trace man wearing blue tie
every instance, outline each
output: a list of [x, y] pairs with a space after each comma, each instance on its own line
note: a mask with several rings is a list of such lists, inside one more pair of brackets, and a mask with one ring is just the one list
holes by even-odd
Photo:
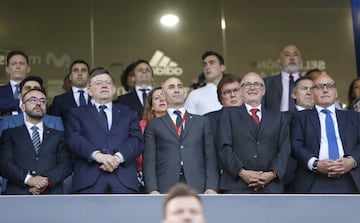
[[322, 74], [314, 80], [313, 91], [315, 104], [315, 108], [296, 113], [294, 113], [291, 122], [291, 133], [292, 153], [299, 163], [297, 169], [294, 184], [296, 192], [301, 193], [355, 193], [359, 192], [360, 186], [360, 175], [357, 167], [360, 160], [360, 116], [357, 112], [339, 110], [335, 108], [335, 102], [338, 95], [335, 82], [328, 74]]

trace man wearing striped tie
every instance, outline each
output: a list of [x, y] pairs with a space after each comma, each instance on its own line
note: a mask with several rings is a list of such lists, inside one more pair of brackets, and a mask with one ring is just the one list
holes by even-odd
[[66, 145], [63, 132], [47, 127], [43, 122], [43, 118], [46, 113], [46, 109], [47, 101], [45, 91], [38, 89], [31, 89], [23, 95], [21, 108], [25, 115], [25, 123], [21, 126], [4, 130], [1, 137], [0, 144], [0, 175], [8, 179], [7, 187], [3, 194], [19, 194], [26, 195], [31, 194], [35, 195], [44, 194], [63, 194], [62, 181], [71, 174], [72, 168], [70, 157], [70, 153]]

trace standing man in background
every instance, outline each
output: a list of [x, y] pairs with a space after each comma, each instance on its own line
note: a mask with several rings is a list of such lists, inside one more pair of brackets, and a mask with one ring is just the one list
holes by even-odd
[[16, 115], [21, 112], [20, 105], [20, 100], [18, 97], [20, 90], [19, 85], [22, 80], [27, 76], [31, 69], [29, 65], [29, 59], [27, 55], [22, 51], [18, 50], [13, 50], [15, 51], [11, 51], [7, 54], [6, 65], [6, 73], [9, 74], [10, 80], [7, 85], [0, 86], [0, 117], [8, 115]]

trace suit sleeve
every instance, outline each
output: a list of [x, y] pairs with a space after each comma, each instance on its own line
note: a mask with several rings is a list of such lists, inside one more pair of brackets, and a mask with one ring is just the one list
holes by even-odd
[[232, 127], [232, 123], [231, 116], [229, 110], [225, 108], [220, 114], [220, 119], [218, 127], [217, 135], [219, 142], [218, 148], [220, 160], [224, 168], [230, 173], [232, 177], [236, 180], [240, 171], [244, 166], [243, 162], [240, 160], [238, 156], [234, 151], [232, 147], [232, 135], [233, 137], [232, 131], [233, 131]]
[[290, 148], [289, 127], [289, 119], [287, 114], [285, 113], [281, 113], [280, 122], [280, 127], [278, 145], [278, 152], [274, 159], [272, 163], [272, 169], [276, 172], [277, 176], [281, 179], [284, 177], [288, 160], [290, 153]]
[[210, 124], [208, 118], [205, 118], [205, 125], [204, 129], [205, 133], [204, 138], [204, 143], [205, 147], [204, 148], [205, 152], [206, 172], [206, 189], [212, 189], [216, 191], [218, 191], [218, 183], [219, 177], [218, 172], [217, 159], [216, 146], [215, 148], [214, 138]]
[[156, 156], [157, 158], [156, 152], [157, 154], [156, 147], [156, 138], [155, 133], [153, 127], [153, 122], [149, 121], [146, 126], [145, 131], [145, 147], [143, 155], [143, 169], [145, 185], [147, 192], [150, 192], [155, 190], [159, 190], [157, 180], [157, 170], [156, 165], [157, 161]]
[[47, 113], [51, 115], [58, 116], [62, 115], [61, 114], [60, 106], [61, 106], [60, 98], [57, 96], [55, 96], [53, 100], [53, 102], [51, 106], [49, 108]]

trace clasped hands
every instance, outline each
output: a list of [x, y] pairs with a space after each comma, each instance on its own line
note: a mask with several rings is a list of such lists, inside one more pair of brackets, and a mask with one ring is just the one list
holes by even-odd
[[238, 175], [248, 184], [248, 186], [254, 189], [254, 191], [258, 191], [261, 188], [263, 188], [274, 179], [276, 178], [276, 175], [274, 171], [258, 171], [241, 169]]
[[351, 157], [342, 157], [335, 160], [331, 160], [327, 159], [323, 160], [319, 160], [318, 164], [317, 165], [317, 171], [329, 177], [339, 177], [351, 171], [351, 169], [355, 167], [355, 160]]
[[29, 191], [30, 193], [34, 195], [38, 195], [42, 193], [48, 186], [49, 185], [49, 181], [47, 177], [39, 176], [31, 176], [26, 184], [30, 186]]
[[105, 154], [98, 152], [95, 156], [96, 161], [101, 164], [99, 168], [103, 170], [104, 171], [112, 173], [116, 168], [117, 169], [120, 164], [120, 159], [119, 157], [115, 155]]

